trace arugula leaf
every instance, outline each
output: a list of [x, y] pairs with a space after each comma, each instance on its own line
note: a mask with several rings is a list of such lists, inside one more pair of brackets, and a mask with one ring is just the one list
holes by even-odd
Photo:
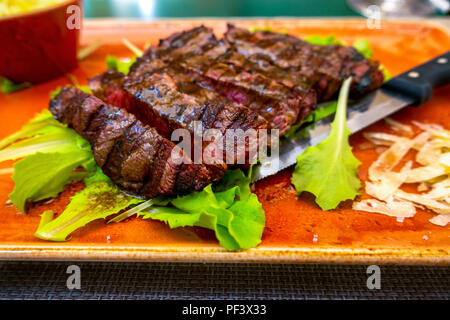
[[42, 113], [37, 115], [19, 131], [7, 137], [0, 142], [0, 161], [10, 160], [32, 155], [38, 152], [42, 153], [69, 152], [80, 152], [84, 155], [86, 151], [90, 151], [90, 144], [80, 136], [73, 130], [62, 124], [53, 118], [53, 116], [48, 110], [44, 110]]
[[27, 88], [31, 86], [32, 86], [32, 84], [28, 82], [17, 84], [8, 79], [4, 77], [0, 77], [0, 91], [5, 94], [9, 94], [19, 90]]
[[[330, 102], [324, 103], [317, 106], [315, 110], [311, 113], [303, 120], [299, 123], [291, 127], [291, 128], [285, 136], [287, 138], [302, 137], [306, 137], [309, 135], [309, 131], [313, 128], [315, 123], [328, 116], [335, 113], [337, 108], [337, 101], [332, 101]], [[304, 127], [302, 130], [298, 130], [303, 127]], [[311, 124], [306, 127], [305, 126]]]
[[320, 45], [345, 45], [345, 42], [340, 40], [336, 38], [332, 35], [328, 36], [312, 35], [305, 39], [305, 41], [311, 44]]
[[373, 57], [373, 51], [372, 49], [369, 41], [365, 39], [358, 39], [353, 43], [353, 47], [366, 58], [369, 59]]
[[66, 152], [64, 153], [37, 153], [29, 156], [19, 161], [14, 164], [14, 173], [12, 177], [15, 183], [14, 191], [8, 197], [18, 209], [23, 212], [25, 211], [25, 204], [27, 200], [38, 201], [49, 198], [56, 197], [64, 188], [69, 181], [73, 181], [72, 176], [73, 169], [78, 167], [85, 163], [92, 156], [90, 152]]
[[108, 70], [115, 70], [120, 72], [126, 75], [129, 73], [130, 68], [133, 64], [136, 61], [137, 57], [133, 57], [127, 61], [123, 61], [114, 56], [108, 55], [106, 58], [106, 62]]
[[167, 222], [171, 228], [187, 226], [197, 226], [213, 230], [220, 244], [227, 250], [238, 250], [251, 248], [257, 246], [260, 242], [265, 223], [265, 216], [261, 204], [258, 200], [256, 195], [251, 193], [249, 185], [251, 172], [247, 177], [240, 169], [227, 172], [224, 178], [216, 187], [214, 192], [211, 185], [205, 187], [202, 191], [183, 196], [170, 200], [170, 206], [153, 206], [146, 212], [138, 214], [144, 219], [153, 219]]
[[0, 141], [0, 150], [6, 147], [16, 141], [33, 136], [41, 134], [44, 134], [49, 131], [53, 131], [55, 126], [56, 127], [66, 128], [64, 127], [66, 126], [55, 120], [52, 114], [48, 110], [44, 110], [42, 113], [38, 114], [24, 126], [18, 131], [14, 133]]
[[[10, 196], [10, 200], [24, 213], [26, 200], [37, 201], [55, 196], [62, 191], [67, 183], [79, 180], [96, 172], [96, 166], [89, 143], [80, 136], [73, 130], [55, 120], [50, 111], [46, 110], [36, 116], [19, 131], [0, 141], [0, 161], [26, 157], [14, 164], [14, 173], [12, 177], [15, 183], [14, 189]], [[85, 171], [74, 173], [73, 170], [79, 167], [84, 167]]]
[[380, 67], [379, 67], [382, 72], [384, 78], [384, 82], [386, 82], [390, 80], [391, 78], [391, 76], [389, 72], [384, 65], [380, 64]]
[[348, 95], [351, 81], [349, 77], [343, 84], [340, 91], [337, 110], [335, 118], [331, 126], [331, 131], [328, 137], [318, 145], [307, 148], [305, 152], [299, 155], [297, 159], [297, 163], [291, 180], [298, 193], [305, 191], [313, 193], [316, 197], [316, 203], [324, 210], [328, 210], [336, 208], [340, 202], [349, 199], [354, 199], [358, 194], [361, 184], [357, 176], [358, 168], [360, 162], [352, 153], [351, 147], [348, 142], [348, 138], [351, 133], [346, 124], [346, 112]]
[[45, 212], [41, 217], [41, 222], [35, 234], [40, 239], [56, 241], [66, 241], [68, 236], [74, 231], [97, 219], [103, 219], [110, 215], [115, 214], [132, 205], [143, 202], [143, 200], [131, 197], [124, 194], [110, 181], [110, 179], [98, 170], [95, 176], [85, 180], [86, 188], [74, 195], [65, 210], [56, 219], [52, 220], [53, 216], [52, 212]]

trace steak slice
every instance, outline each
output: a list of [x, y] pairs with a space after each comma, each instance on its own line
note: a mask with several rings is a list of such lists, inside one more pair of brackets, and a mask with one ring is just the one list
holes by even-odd
[[[177, 129], [185, 129], [191, 138], [194, 162], [202, 161], [207, 164], [210, 171], [221, 176], [227, 168], [227, 164], [233, 165], [238, 164], [249, 165], [256, 160], [258, 145], [257, 136], [245, 137], [245, 149], [238, 148], [239, 140], [233, 142], [233, 150], [224, 137], [221, 142], [217, 139], [225, 136], [233, 129], [240, 129], [246, 132], [250, 129], [257, 131], [267, 129], [267, 123], [256, 114], [244, 107], [215, 101], [202, 103], [192, 96], [179, 91], [173, 79], [168, 74], [158, 74], [136, 73], [128, 77], [111, 71], [90, 80], [90, 87], [94, 94], [107, 102], [126, 109], [137, 116], [143, 122], [158, 129], [159, 134], [170, 140]], [[203, 139], [200, 151], [194, 141], [200, 134], [193, 134], [199, 130], [203, 132], [210, 129], [213, 135]]]
[[183, 194], [200, 190], [212, 182], [211, 174], [205, 166], [193, 163], [187, 155], [173, 143], [160, 135], [154, 128], [145, 125], [133, 115], [122, 109], [105, 104], [101, 100], [74, 87], [65, 87], [55, 98], [51, 100], [49, 108], [55, 118], [71, 127], [91, 144], [95, 160], [105, 173], [122, 189], [132, 193], [150, 198], [160, 195], [168, 195]]
[[[280, 130], [280, 136], [288, 131], [291, 125], [300, 121], [309, 114], [316, 104], [315, 92], [309, 89], [309, 85], [300, 79], [286, 76], [286, 71], [273, 65], [271, 69], [260, 67], [260, 61], [252, 61], [234, 50], [224, 42], [217, 40], [212, 30], [203, 26], [189, 30], [184, 33], [185, 39], [189, 38], [189, 41], [182, 42], [176, 41], [171, 37], [160, 41], [159, 46], [148, 48], [143, 57], [153, 62], [155, 58], [174, 66], [183, 67], [200, 86], [216, 92], [236, 103], [241, 104], [257, 113], [267, 120], [273, 127]], [[182, 47], [183, 43], [194, 43], [198, 41], [201, 45], [194, 48], [188, 45]]]
[[[302, 120], [312, 109], [316, 104], [315, 94], [304, 81], [293, 78], [289, 81], [285, 71], [275, 66], [270, 70], [261, 68], [259, 64], [248, 59], [243, 55], [234, 51], [225, 43], [216, 39], [211, 29], [203, 27], [193, 29], [184, 33], [191, 36], [191, 40], [199, 38], [203, 45], [192, 50], [190, 46], [180, 47], [180, 43], [174, 43], [170, 37], [160, 42], [159, 46], [150, 48], [143, 56], [150, 60], [159, 59], [187, 70], [200, 86], [217, 92], [232, 101], [245, 106], [262, 116], [275, 128], [279, 129], [281, 135], [287, 132], [292, 124]], [[286, 83], [291, 84], [290, 88]], [[273, 75], [278, 72], [276, 77]]]
[[181, 56], [201, 54], [215, 44], [216, 38], [211, 29], [201, 25], [201, 26], [175, 33], [166, 38], [160, 40], [158, 46], [150, 46], [144, 54], [145, 58], [155, 59], [160, 58], [169, 54], [172, 56]]
[[354, 48], [338, 45], [313, 45], [290, 35], [266, 31], [251, 32], [245, 29], [239, 28], [229, 24], [224, 39], [239, 52], [250, 59], [263, 59], [277, 66], [310, 83], [317, 92], [319, 101], [326, 101], [336, 95], [343, 81], [350, 76], [354, 76], [351, 91], [351, 96], [356, 98], [380, 87], [383, 82], [383, 76], [379, 68], [379, 63], [373, 60], [367, 59]]

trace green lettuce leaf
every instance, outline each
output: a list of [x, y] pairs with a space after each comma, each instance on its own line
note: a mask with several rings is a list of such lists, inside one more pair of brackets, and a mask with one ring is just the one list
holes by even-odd
[[83, 190], [75, 194], [66, 208], [56, 219], [53, 219], [53, 212], [47, 210], [41, 217], [41, 221], [37, 230], [35, 236], [41, 239], [55, 241], [66, 241], [69, 235], [74, 231], [97, 219], [103, 219], [113, 214], [115, 214], [130, 206], [144, 201], [142, 200], [128, 196], [121, 192], [116, 185], [111, 182], [99, 169], [95, 175], [85, 180], [86, 186]]
[[120, 72], [126, 75], [129, 73], [130, 68], [133, 64], [136, 61], [137, 57], [133, 57], [127, 61], [123, 61], [114, 56], [108, 55], [106, 58], [106, 62], [108, 70], [115, 70]]
[[228, 172], [214, 190], [210, 184], [201, 191], [170, 200], [168, 206], [153, 206], [148, 211], [138, 214], [144, 219], [151, 219], [163, 221], [172, 228], [188, 226], [196, 226], [213, 230], [220, 244], [227, 250], [240, 250], [255, 247], [260, 243], [265, 223], [265, 216], [261, 204], [258, 200], [256, 195], [250, 192], [250, 174], [246, 176], [241, 170], [233, 170]]
[[336, 38], [332, 35], [328, 36], [312, 35], [305, 39], [305, 41], [311, 44], [320, 45], [345, 45], [345, 42], [342, 41]]
[[353, 43], [353, 47], [366, 58], [370, 60], [373, 56], [373, 51], [372, 49], [369, 41], [365, 39], [358, 39]]
[[55, 131], [55, 127], [65, 128], [66, 126], [55, 120], [52, 114], [48, 110], [44, 110], [42, 113], [38, 114], [24, 126], [18, 131], [5, 138], [0, 141], [0, 150], [4, 148], [18, 140], [46, 133]]
[[32, 84], [28, 82], [17, 84], [4, 77], [0, 77], [0, 91], [5, 94], [13, 93], [13, 92], [27, 88], [31, 86], [32, 86]]
[[[55, 120], [49, 111], [45, 111], [37, 115], [19, 131], [0, 141], [0, 161], [25, 158], [15, 163], [13, 178], [15, 185], [13, 192], [9, 196], [11, 201], [24, 213], [27, 200], [36, 201], [57, 196], [64, 188], [67, 183], [79, 180], [95, 173], [96, 166], [89, 143], [80, 136], [73, 130]], [[80, 167], [85, 169], [74, 173], [74, 170]]]
[[319, 105], [303, 120], [299, 123], [292, 126], [288, 132], [284, 137], [288, 138], [307, 137], [309, 134], [309, 130], [311, 130], [318, 121], [331, 115], [335, 113], [337, 108], [337, 101], [333, 101], [329, 102], [323, 103]]
[[307, 148], [305, 152], [298, 156], [296, 166], [291, 180], [296, 189], [299, 194], [304, 191], [308, 191], [316, 196], [316, 203], [324, 210], [328, 210], [336, 208], [340, 202], [349, 199], [354, 199], [358, 194], [361, 184], [357, 176], [358, 168], [360, 161], [353, 155], [351, 147], [348, 142], [348, 138], [351, 133], [346, 124], [346, 114], [347, 102], [351, 79], [345, 80], [340, 91], [337, 110], [334, 121], [331, 125], [331, 131], [328, 137], [318, 145]]
[[12, 178], [15, 182], [14, 191], [8, 196], [12, 202], [20, 211], [25, 212], [25, 203], [29, 200], [34, 202], [49, 198], [56, 197], [64, 188], [67, 183], [74, 180], [72, 173], [73, 169], [82, 165], [92, 157], [91, 152], [67, 152], [63, 153], [37, 153], [29, 156], [19, 161], [14, 164], [14, 172]]

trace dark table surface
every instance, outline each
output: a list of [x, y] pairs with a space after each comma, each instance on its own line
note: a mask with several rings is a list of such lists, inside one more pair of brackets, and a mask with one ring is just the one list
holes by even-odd
[[[205, 264], [183, 263], [140, 263], [84, 262], [0, 262], [0, 299], [227, 299], [408, 299], [450, 299], [450, 267], [392, 266], [381, 266], [381, 288], [372, 290], [367, 289], [367, 266], [332, 265], [264, 264]], [[81, 279], [81, 289], [69, 290], [66, 286], [68, 266], [75, 264], [80, 267]]]

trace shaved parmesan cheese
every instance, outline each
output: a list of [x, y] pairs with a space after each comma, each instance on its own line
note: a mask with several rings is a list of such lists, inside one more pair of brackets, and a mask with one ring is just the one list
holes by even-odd
[[[365, 182], [366, 193], [375, 198], [353, 203], [353, 208], [357, 210], [380, 213], [397, 218], [397, 222], [405, 218], [414, 216], [417, 208], [431, 210], [438, 214], [429, 222], [442, 226], [446, 226], [450, 218], [450, 131], [436, 124], [426, 124], [414, 121], [413, 124], [424, 131], [411, 139], [404, 136], [400, 136], [379, 132], [363, 133], [364, 137], [379, 147], [374, 150], [387, 147], [373, 163], [369, 168], [369, 181]], [[420, 165], [412, 170], [412, 161], [407, 162], [399, 172], [393, 171], [411, 149], [418, 151], [414, 160]], [[412, 127], [388, 118], [386, 122], [393, 130], [404, 133], [413, 133]], [[408, 183], [420, 183], [417, 189], [420, 193], [408, 193], [399, 188]]]
[[441, 154], [441, 146], [437, 144], [432, 141], [429, 141], [422, 146], [418, 152], [416, 156], [416, 161], [420, 164], [426, 166], [424, 165], [429, 165], [435, 163], [440, 158]]
[[391, 118], [387, 117], [389, 118], [385, 118], [385, 122], [395, 131], [403, 131], [403, 132], [408, 134], [411, 135], [413, 134], [413, 130], [411, 126], [403, 124], [400, 122], [396, 121]]
[[395, 135], [384, 133], [364, 132], [363, 135], [366, 139], [377, 145], [379, 145], [390, 146], [396, 142], [402, 140], [402, 137], [397, 136]]
[[405, 182], [408, 183], [414, 183], [418, 182], [429, 181], [446, 174], [448, 170], [443, 166], [439, 164], [424, 167], [420, 167], [410, 170], [407, 174], [408, 176]]
[[413, 124], [423, 130], [427, 132], [428, 132], [434, 136], [439, 137], [446, 139], [450, 139], [450, 131], [445, 129], [441, 126], [436, 124], [424, 124], [419, 122], [413, 121]]
[[394, 194], [395, 197], [399, 199], [413, 202], [422, 205], [438, 213], [441, 213], [450, 214], [450, 205], [448, 205], [443, 202], [438, 201], [431, 199], [426, 198], [421, 195], [417, 194], [408, 193], [401, 190], [397, 190]]
[[446, 226], [450, 221], [450, 216], [448, 215], [438, 215], [428, 220], [432, 223], [436, 225], [442, 226]]
[[447, 152], [443, 154], [439, 157], [439, 163], [440, 163], [447, 167], [447, 171], [449, 174], [450, 170], [450, 152]]
[[393, 144], [391, 147], [381, 154], [379, 158], [373, 163], [369, 169], [369, 178], [374, 181], [380, 181], [384, 177], [385, 173], [391, 171], [407, 153], [410, 150], [414, 143], [414, 141], [409, 139], [404, 138]]
[[397, 189], [408, 179], [408, 175], [411, 171], [412, 163], [410, 160], [402, 169], [400, 172], [393, 172], [391, 171], [387, 172], [376, 181], [372, 182], [366, 182], [366, 193], [376, 198], [381, 200], [385, 200], [392, 196]]
[[401, 201], [393, 201], [385, 202], [374, 199], [369, 199], [358, 202], [354, 202], [352, 208], [355, 210], [365, 211], [368, 212], [379, 213], [394, 217], [401, 218], [413, 217], [415, 215], [416, 211], [415, 207], [409, 202]]

